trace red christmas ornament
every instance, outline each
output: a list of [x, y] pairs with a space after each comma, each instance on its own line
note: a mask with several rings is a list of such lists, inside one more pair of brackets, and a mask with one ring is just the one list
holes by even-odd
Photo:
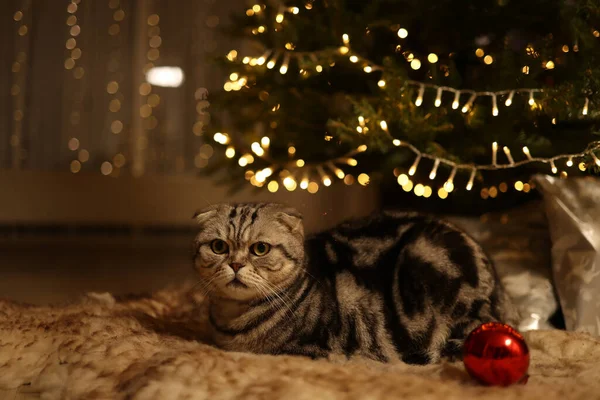
[[508, 325], [494, 322], [490, 322], [481, 325], [470, 333], [464, 343], [463, 356], [463, 361], [467, 370], [472, 377], [484, 384], [498, 386], [507, 386], [518, 382], [525, 383], [528, 377], [527, 373], [530, 358], [528, 348], [522, 335]]

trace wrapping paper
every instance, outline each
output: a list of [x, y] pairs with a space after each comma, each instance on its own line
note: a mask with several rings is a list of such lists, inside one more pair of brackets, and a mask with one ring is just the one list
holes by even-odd
[[583, 331], [600, 336], [600, 179], [589, 177], [562, 180], [551, 176], [539, 175], [534, 178], [538, 189], [543, 195], [552, 243], [552, 270], [567, 330]]
[[558, 309], [558, 302], [552, 281], [551, 262], [551, 243], [543, 205], [539, 202], [533, 202], [504, 213], [495, 213], [485, 214], [481, 218], [463, 217], [446, 217], [445, 219], [457, 225], [478, 241], [491, 259], [503, 285], [521, 316], [517, 329], [523, 331], [554, 328], [549, 321]]

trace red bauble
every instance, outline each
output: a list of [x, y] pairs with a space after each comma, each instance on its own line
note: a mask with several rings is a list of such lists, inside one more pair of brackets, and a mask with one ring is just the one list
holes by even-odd
[[530, 358], [528, 348], [522, 335], [508, 325], [494, 322], [481, 325], [471, 332], [465, 341], [463, 352], [463, 359], [466, 369], [472, 377], [486, 385], [507, 386], [519, 382], [524, 383], [527, 379], [527, 372]]

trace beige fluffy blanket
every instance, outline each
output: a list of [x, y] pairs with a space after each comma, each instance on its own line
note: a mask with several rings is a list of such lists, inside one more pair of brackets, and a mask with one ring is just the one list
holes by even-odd
[[469, 398], [502, 399], [600, 399], [600, 340], [587, 335], [557, 331], [535, 332], [525, 335], [533, 355], [528, 384], [504, 388], [489, 388], [478, 385], [467, 375], [461, 363], [432, 365], [424, 367], [410, 366], [401, 363], [383, 364], [362, 360], [326, 360], [314, 361], [298, 357], [270, 356], [225, 352], [202, 342], [205, 323], [201, 299], [190, 294], [185, 287], [160, 292], [145, 298], [115, 300], [110, 294], [91, 294], [79, 303], [62, 307], [31, 307], [0, 301], [0, 399], [228, 399], [465, 399]]

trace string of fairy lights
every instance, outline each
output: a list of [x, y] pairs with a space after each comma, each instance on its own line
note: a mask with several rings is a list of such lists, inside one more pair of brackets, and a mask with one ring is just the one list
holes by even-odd
[[[66, 24], [68, 29], [68, 38], [65, 43], [67, 55], [65, 59], [64, 66], [65, 70], [71, 72], [75, 84], [82, 88], [83, 84], [79, 81], [84, 77], [85, 69], [80, 65], [83, 55], [82, 47], [78, 40], [82, 30], [78, 17], [78, 12], [81, 6], [81, 0], [71, 0], [66, 8], [67, 14]], [[76, 95], [71, 99], [71, 109], [69, 117], [69, 124], [66, 130], [69, 137], [67, 144], [69, 150], [76, 153], [75, 159], [71, 160], [70, 167], [71, 172], [77, 173], [82, 169], [82, 165], [89, 160], [90, 156], [89, 151], [81, 146], [85, 144], [90, 144], [81, 136], [85, 130], [80, 129], [80, 125], [82, 117], [83, 97], [82, 90], [75, 91]]]
[[32, 18], [30, 14], [31, 0], [23, 0], [18, 10], [14, 13], [13, 18], [16, 30], [15, 43], [15, 58], [11, 68], [13, 81], [10, 91], [12, 98], [12, 134], [10, 140], [12, 159], [12, 167], [19, 170], [26, 153], [22, 146], [23, 138], [23, 120], [25, 112], [25, 101], [27, 74], [26, 64], [28, 56], [27, 50], [30, 37], [29, 32]]
[[[409, 142], [396, 139], [390, 134], [386, 120], [379, 120], [378, 125], [388, 136], [394, 146], [408, 149], [416, 156], [407, 174], [400, 174], [396, 168], [394, 172], [400, 186], [407, 192], [412, 190], [418, 196], [430, 197], [434, 189], [421, 183], [414, 184], [411, 179], [416, 173], [422, 159], [429, 159], [434, 162], [428, 178], [433, 181], [437, 178], [440, 164], [451, 170], [436, 194], [443, 199], [456, 188], [454, 184], [457, 173], [465, 171], [469, 177], [464, 190], [472, 190], [477, 172], [515, 168], [532, 163], [548, 164], [553, 175], [558, 173], [557, 163], [566, 160], [565, 167], [572, 167], [575, 161], [591, 157], [595, 165], [600, 167], [600, 161], [594, 152], [600, 150], [600, 142], [591, 142], [584, 151], [572, 154], [562, 154], [551, 157], [533, 157], [527, 147], [522, 148], [524, 159], [516, 161], [507, 145], [501, 148], [506, 159], [505, 163], [498, 163], [498, 142], [491, 143], [492, 159], [490, 164], [458, 164], [448, 159], [423, 152]], [[279, 171], [279, 179], [285, 188], [291, 191], [299, 187], [313, 193], [318, 191], [317, 177], [324, 186], [331, 186], [333, 175], [348, 184], [354, 183], [354, 178], [339, 168], [338, 164], [355, 166], [359, 163], [352, 156], [368, 149], [364, 144], [348, 155], [319, 163], [307, 164], [301, 159], [293, 159], [283, 164], [274, 163], [267, 157], [270, 139], [266, 135], [260, 142], [254, 142], [250, 147], [253, 154], [246, 152], [238, 159], [238, 164], [246, 170], [245, 177], [255, 186], [261, 187], [267, 182], [268, 191], [274, 192], [279, 189], [278, 179], [273, 177], [275, 172]], [[302, 60], [309, 58], [318, 74], [325, 68], [335, 64], [331, 57], [347, 56], [350, 62], [361, 66], [363, 71], [368, 74], [379, 69], [385, 78], [385, 68], [361, 57], [350, 49], [350, 37], [345, 33], [342, 37], [342, 45], [337, 48], [310, 52], [294, 52], [295, 46], [287, 42], [284, 49], [265, 49], [260, 56], [245, 56], [240, 60], [244, 65], [274, 69], [279, 63], [279, 73], [284, 75], [288, 72], [291, 59], [297, 59], [300, 75], [306, 75]], [[499, 102], [502, 101], [505, 107], [511, 107], [516, 96], [524, 96], [532, 108], [537, 107], [535, 95], [544, 92], [538, 88], [518, 88], [495, 91], [476, 91], [468, 89], [461, 89], [411, 80], [406, 80], [403, 87], [417, 87], [417, 96], [414, 101], [415, 106], [422, 106], [427, 90], [435, 93], [433, 105], [441, 108], [446, 92], [452, 95], [451, 109], [460, 109], [462, 113], [469, 113], [474, 107], [476, 101], [487, 98], [491, 100], [493, 117], [500, 115]], [[248, 83], [248, 77], [234, 71], [224, 85], [226, 91], [242, 89]], [[225, 156], [232, 159], [239, 152], [230, 143], [229, 134], [217, 132], [214, 136], [215, 141], [226, 146]], [[497, 187], [481, 188], [481, 198], [494, 198], [500, 193], [508, 191], [508, 184], [503, 182]], [[282, 24], [286, 12], [297, 14], [301, 11], [298, 7], [280, 7], [275, 18], [275, 23]], [[404, 56], [412, 69], [417, 70], [422, 67], [422, 61], [411, 52], [405, 52]], [[494, 62], [494, 57], [478, 47], [476, 54], [487, 66]], [[250, 169], [256, 155], [271, 166], [257, 171]], [[256, 4], [245, 13], [249, 16], [263, 15], [266, 5]], [[532, 184], [518, 181], [513, 185], [517, 191], [530, 192]], [[359, 116], [356, 131], [363, 134], [367, 130], [365, 117]], [[588, 116], [590, 100], [585, 96], [580, 116]], [[238, 50], [231, 50], [226, 57], [231, 63], [238, 60]], [[358, 184], [367, 185], [371, 177], [363, 173], [358, 176]], [[400, 26], [396, 33], [401, 40], [408, 36], [408, 30]], [[427, 55], [427, 61], [433, 65], [440, 59], [434, 52]], [[556, 66], [552, 60], [544, 60], [541, 65], [546, 69], [552, 69]], [[260, 25], [251, 32], [256, 35], [266, 32], [267, 27]], [[383, 78], [378, 81], [378, 87], [386, 91], [387, 81]], [[526, 52], [533, 56], [537, 55], [532, 46], [528, 44]], [[290, 146], [288, 153], [293, 157], [296, 148]], [[583, 171], [588, 167], [581, 161], [578, 168]], [[529, 74], [529, 66], [523, 66], [522, 73]], [[568, 52], [570, 46], [564, 45], [561, 51]], [[560, 174], [563, 179], [568, 174], [563, 169]], [[574, 44], [572, 51], [579, 51], [578, 46]], [[313, 7], [307, 3], [308, 11]]]

